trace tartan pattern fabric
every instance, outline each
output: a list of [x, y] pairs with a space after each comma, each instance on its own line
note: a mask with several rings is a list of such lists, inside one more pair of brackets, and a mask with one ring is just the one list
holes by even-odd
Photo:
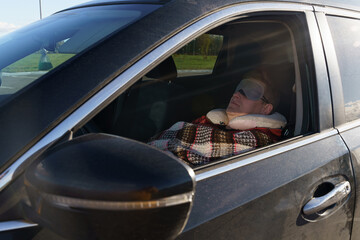
[[249, 151], [258, 147], [265, 146], [276, 141], [276, 137], [273, 132], [266, 129], [251, 129], [246, 131], [232, 130], [228, 130], [217, 125], [213, 125], [206, 123], [199, 124], [183, 122], [177, 122], [173, 126], [150, 139], [149, 144], [165, 151], [170, 152], [187, 163], [187, 164], [196, 166], [205, 164], [215, 160], [226, 158], [232, 156]]

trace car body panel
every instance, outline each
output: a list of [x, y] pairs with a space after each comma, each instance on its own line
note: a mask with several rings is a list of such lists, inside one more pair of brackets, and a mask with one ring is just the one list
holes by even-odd
[[[221, 16], [223, 10], [239, 1], [205, 1], [172, 1], [130, 26], [122, 32], [112, 36], [55, 71], [45, 75], [43, 81], [3, 106], [0, 115], [0, 142], [4, 148], [11, 148], [10, 152], [15, 154], [1, 155], [2, 159], [11, 159], [1, 167], [0, 188], [3, 193], [14, 190], [11, 185], [19, 178], [26, 167], [35, 157], [52, 144], [71, 137], [71, 133], [92, 117], [146, 72], [175, 51], [183, 43], [213, 27], [239, 15], [251, 12], [272, 11], [297, 11], [304, 12], [308, 23], [314, 63], [315, 78], [314, 82], [316, 99], [314, 103], [319, 133], [288, 140], [274, 146], [230, 159], [196, 171], [197, 184], [194, 205], [187, 225], [179, 239], [289, 239], [293, 238], [310, 239], [350, 239], [355, 200], [355, 181], [348, 149], [344, 142], [356, 142], [352, 133], [345, 132], [341, 138], [333, 124], [333, 108], [326, 63], [321, 40], [315, 17], [310, 4], [322, 5], [314, 1], [301, 1], [297, 4], [273, 2], [251, 3], [244, 2], [231, 8], [225, 15]], [[352, 190], [350, 196], [343, 205], [327, 217], [321, 217], [312, 221], [304, 220], [302, 216], [302, 208], [307, 201], [311, 199], [318, 186], [325, 182], [336, 183], [349, 180]], [[34, 223], [25, 223], [15, 229], [35, 229]], [[350, 145], [353, 160], [357, 158], [356, 153], [358, 145]], [[27, 107], [31, 104], [41, 105], [35, 114]], [[4, 221], [0, 226], [15, 225], [20, 222]], [[340, 6], [335, 0], [325, 3], [334, 6]], [[351, 6], [351, 2], [347, 2], [343, 7]], [[18, 129], [18, 134], [12, 133], [13, 129]], [[355, 165], [355, 175], [360, 171]], [[8, 230], [0, 234], [10, 234]], [[355, 217], [360, 214], [356, 209]], [[13, 228], [11, 236], [16, 233]]]
[[[349, 126], [345, 128], [343, 127], [340, 128], [340, 134], [341, 136], [344, 140], [351, 153], [351, 157], [354, 170], [354, 173], [355, 177], [356, 177], [360, 175], [360, 166], [359, 162], [360, 160], [360, 156], [359, 154], [360, 148], [359, 144], [360, 140], [359, 136], [360, 132], [359, 122], [357, 122], [357, 126], [355, 127], [349, 127]], [[360, 236], [360, 232], [359, 227], [360, 223], [358, 218], [355, 217], [354, 220], [352, 229], [352, 239], [358, 239]], [[359, 201], [360, 200], [356, 199], [354, 214], [354, 216], [357, 216], [360, 212], [359, 205]], [[357, 183], [355, 190], [357, 194], [359, 190], [359, 187]]]
[[[350, 158], [346, 147], [341, 138], [337, 135], [336, 131], [332, 131], [332, 136], [313, 141], [309, 144], [268, 157], [259, 157], [259, 161], [241, 167], [235, 168], [225, 173], [203, 179], [197, 182], [197, 190], [194, 205], [185, 231], [178, 239], [325, 239], [350, 239], [352, 211], [354, 202], [354, 194], [344, 207], [327, 218], [310, 222], [303, 219], [302, 208], [311, 197], [318, 186], [325, 181], [341, 181], [348, 178], [353, 185]], [[298, 140], [299, 145], [305, 140]]]

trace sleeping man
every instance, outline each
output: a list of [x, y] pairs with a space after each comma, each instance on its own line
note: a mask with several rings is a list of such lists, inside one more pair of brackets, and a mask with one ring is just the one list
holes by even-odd
[[279, 101], [279, 97], [275, 89], [271, 87], [265, 73], [260, 70], [247, 73], [238, 85], [226, 109], [215, 109], [190, 123], [184, 122], [178, 122], [168, 129], [151, 138], [149, 144], [165, 151], [170, 152], [191, 166], [196, 166], [206, 164], [216, 160], [222, 159], [237, 155], [259, 147], [265, 146], [278, 141], [281, 134], [282, 128], [286, 125], [286, 121], [285, 117], [278, 113], [272, 113]]

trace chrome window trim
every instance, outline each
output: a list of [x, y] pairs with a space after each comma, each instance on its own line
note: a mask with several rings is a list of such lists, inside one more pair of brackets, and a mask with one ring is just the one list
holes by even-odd
[[26, 220], [14, 220], [10, 221], [0, 222], [0, 232], [7, 231], [22, 229], [24, 229], [38, 226], [38, 224], [33, 223], [25, 221]]
[[277, 148], [275, 147], [269, 151], [263, 152], [250, 156], [246, 155], [242, 157], [235, 162], [232, 162], [225, 165], [208, 170], [205, 168], [201, 172], [196, 174], [196, 182], [201, 181], [224, 173], [233, 170], [256, 162], [261, 161], [266, 159], [295, 149], [326, 138], [337, 135], [338, 133], [336, 129], [331, 129], [331, 130], [316, 134], [311, 135], [307, 137], [302, 137], [296, 141], [290, 141], [289, 144], [279, 144]]
[[314, 10], [317, 12], [323, 12], [328, 15], [338, 16], [345, 17], [356, 18], [360, 18], [360, 12], [358, 11], [348, 9], [344, 9], [332, 7], [326, 7], [314, 6]]
[[181, 31], [157, 47], [117, 77], [102, 89], [70, 115], [19, 158], [8, 168], [3, 171], [0, 175], [0, 192], [13, 180], [22, 173], [26, 161], [37, 152], [49, 144], [58, 139], [72, 129], [88, 119], [99, 111], [101, 106], [115, 98], [129, 86], [153, 67], [181, 47], [181, 44], [209, 30], [226, 22], [240, 18], [249, 13], [272, 11], [307, 12], [313, 12], [313, 7], [309, 5], [293, 3], [262, 2], [260, 3], [243, 3], [220, 10], [207, 16]]
[[345, 123], [337, 127], [337, 128], [340, 133], [343, 132], [350, 130], [354, 128], [360, 127], [360, 119], [359, 119], [346, 123]]

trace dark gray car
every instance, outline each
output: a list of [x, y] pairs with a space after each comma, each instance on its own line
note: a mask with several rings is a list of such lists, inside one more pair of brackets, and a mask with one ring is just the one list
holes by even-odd
[[[65, 10], [0, 38], [0, 239], [339, 239], [360, 239], [357, 177], [360, 170], [359, 160], [360, 88], [357, 78], [360, 74], [360, 6], [357, 2], [317, 1], [250, 1], [175, 0], [171, 1], [94, 1]], [[286, 117], [287, 121], [279, 142], [199, 166], [187, 165], [174, 156], [145, 144], [152, 136], [179, 121], [191, 121], [213, 109], [226, 107], [240, 76], [260, 65], [267, 69], [281, 97], [277, 111]]]

